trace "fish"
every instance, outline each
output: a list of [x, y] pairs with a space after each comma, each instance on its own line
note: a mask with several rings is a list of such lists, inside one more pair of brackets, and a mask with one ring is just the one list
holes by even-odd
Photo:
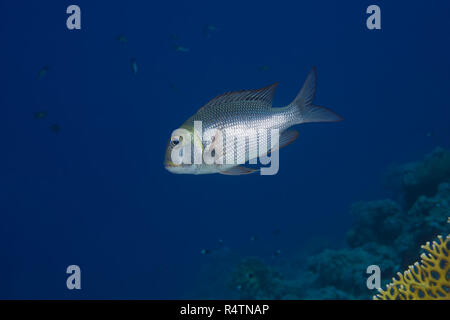
[[215, 25], [209, 24], [205, 26], [204, 26], [202, 30], [203, 36], [207, 38], [210, 38], [212, 34], [212, 32], [218, 31], [218, 29]]
[[170, 35], [169, 33], [169, 38], [174, 41], [176, 41], [180, 39], [178, 35], [177, 34], [171, 33]]
[[180, 45], [174, 45], [173, 47], [175, 51], [179, 52], [183, 52], [185, 53], [190, 52], [190, 49]]
[[257, 72], [264, 72], [269, 70], [270, 68], [269, 66], [265, 65], [261, 66], [259, 66], [257, 70], [259, 71]]
[[203, 255], [209, 255], [211, 252], [211, 250], [207, 249], [202, 249], [200, 253]]
[[[229, 92], [215, 97], [198, 110], [194, 115], [189, 118], [177, 129], [173, 131], [166, 148], [164, 162], [164, 166], [169, 172], [177, 174], [209, 174], [218, 173], [226, 175], [244, 175], [259, 171], [259, 169], [243, 165], [247, 162], [253, 164], [257, 158], [263, 158], [296, 140], [298, 136], [298, 132], [289, 128], [299, 124], [315, 122], [334, 122], [343, 120], [338, 114], [324, 107], [314, 105], [313, 101], [316, 90], [316, 66], [309, 73], [300, 91], [294, 100], [288, 106], [272, 108], [272, 101], [278, 82], [260, 89]], [[265, 140], [263, 134], [273, 130], [279, 132], [279, 140], [273, 139], [269, 135]], [[245, 143], [233, 143], [244, 139]], [[257, 153], [249, 151], [257, 149]], [[268, 143], [271, 148], [266, 148]]]
[[131, 58], [130, 64], [131, 70], [134, 76], [135, 75], [136, 75], [138, 70], [137, 63], [135, 58], [133, 58], [132, 60]]
[[38, 111], [40, 112], [35, 112], [34, 114], [34, 118], [37, 119], [44, 119], [47, 115], [48, 113], [45, 111]]
[[128, 41], [127, 37], [125, 35], [121, 34], [122, 35], [118, 35], [116, 38], [116, 40], [122, 43], [127, 43]]
[[46, 66], [45, 66], [41, 68], [38, 74], [38, 79], [41, 79], [46, 76], [46, 75], [50, 69], [50, 67]]
[[175, 92], [178, 92], [179, 90], [180, 89], [176, 86], [174, 82], [170, 81], [169, 84], [169, 88]]
[[50, 126], [50, 130], [55, 133], [59, 133], [61, 129], [61, 127], [57, 124], [53, 124]]

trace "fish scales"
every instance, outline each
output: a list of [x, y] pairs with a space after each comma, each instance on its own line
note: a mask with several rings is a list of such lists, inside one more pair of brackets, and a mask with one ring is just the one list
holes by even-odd
[[[245, 90], [223, 94], [213, 99], [203, 106], [180, 127], [190, 133], [190, 138], [183, 141], [182, 137], [174, 133], [169, 142], [166, 150], [165, 165], [168, 170], [174, 173], [197, 174], [218, 173], [238, 175], [250, 173], [256, 171], [240, 165], [243, 163], [267, 155], [270, 150], [269, 146], [274, 146], [278, 149], [294, 141], [299, 136], [295, 131], [287, 129], [295, 125], [310, 122], [329, 122], [342, 120], [340, 116], [326, 108], [313, 105], [313, 101], [316, 88], [316, 71], [314, 67], [309, 74], [302, 88], [295, 99], [288, 105], [284, 107], [272, 108], [272, 102], [274, 93], [278, 83], [256, 90]], [[191, 153], [191, 162], [175, 164], [171, 156], [189, 145], [202, 154], [206, 151], [214, 150], [216, 162], [212, 163], [194, 163], [194, 153]], [[270, 132], [273, 128], [279, 131], [280, 139], [272, 144]], [[196, 132], [195, 125], [196, 120], [202, 124], [202, 133]], [[212, 136], [204, 135], [205, 132], [212, 132]], [[250, 154], [250, 150], [257, 150], [256, 154]]]

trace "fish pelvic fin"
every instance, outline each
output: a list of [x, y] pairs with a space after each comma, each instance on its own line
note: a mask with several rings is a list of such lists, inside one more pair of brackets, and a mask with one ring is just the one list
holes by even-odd
[[305, 81], [303, 86], [297, 96], [294, 100], [288, 107], [293, 110], [297, 117], [297, 123], [320, 122], [335, 122], [343, 120], [339, 115], [332, 111], [324, 107], [313, 105], [313, 100], [315, 95], [316, 89], [317, 78], [316, 71], [316, 67], [313, 67], [309, 73]]
[[260, 170], [256, 169], [254, 169], [240, 165], [235, 167], [233, 167], [225, 170], [221, 170], [218, 172], [224, 175], [234, 175], [232, 176], [241, 175], [246, 175], [251, 174]]

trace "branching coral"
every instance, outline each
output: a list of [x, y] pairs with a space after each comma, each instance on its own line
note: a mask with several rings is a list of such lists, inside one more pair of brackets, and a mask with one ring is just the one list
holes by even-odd
[[402, 274], [398, 273], [398, 279], [394, 278], [392, 283], [388, 284], [386, 290], [379, 289], [379, 293], [372, 299], [381, 300], [450, 300], [450, 234], [445, 239], [441, 236], [438, 236], [438, 240], [431, 244], [428, 242], [422, 247], [426, 252], [421, 255], [421, 262], [417, 262]]

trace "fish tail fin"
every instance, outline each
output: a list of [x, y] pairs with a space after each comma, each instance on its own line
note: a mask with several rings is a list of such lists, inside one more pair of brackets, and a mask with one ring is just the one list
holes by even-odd
[[342, 121], [343, 119], [338, 115], [332, 111], [324, 107], [318, 106], [313, 105], [313, 100], [315, 95], [316, 89], [316, 83], [317, 79], [316, 72], [316, 67], [313, 67], [307, 77], [303, 86], [294, 101], [289, 105], [289, 109], [293, 111], [297, 118], [297, 123], [318, 122], [331, 122]]

